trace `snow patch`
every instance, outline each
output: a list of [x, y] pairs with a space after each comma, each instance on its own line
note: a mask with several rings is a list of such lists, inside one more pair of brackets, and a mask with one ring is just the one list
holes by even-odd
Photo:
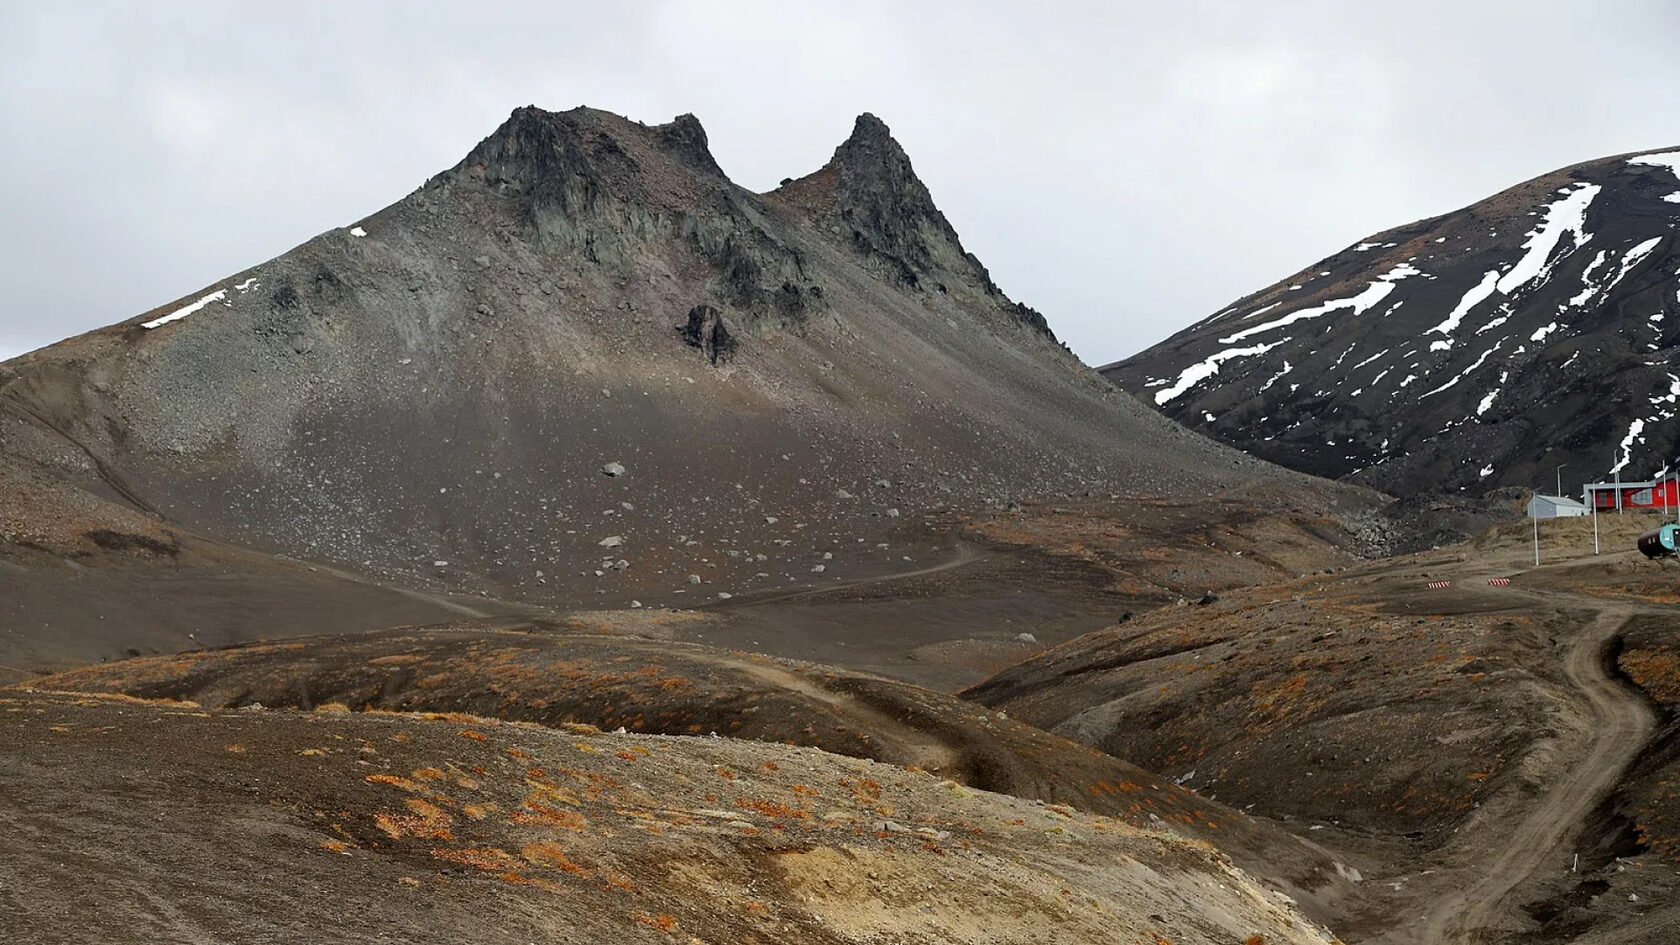
[[1476, 330], [1475, 333], [1478, 336], [1486, 332], [1497, 328], [1506, 323], [1509, 319], [1509, 315], [1505, 314], [1501, 314]]
[[1493, 347], [1483, 352], [1477, 360], [1445, 384], [1420, 396], [1419, 401], [1435, 394], [1442, 392], [1458, 384], [1462, 379], [1482, 365], [1492, 353], [1498, 350], [1500, 344], [1496, 343]]
[[1354, 365], [1352, 370], [1356, 370], [1366, 365], [1388, 353], [1390, 349], [1386, 348], [1377, 353]]
[[1479, 478], [1485, 479], [1486, 478], [1493, 474], [1494, 468], [1491, 464], [1481, 468], [1479, 472]]
[[1286, 338], [1269, 344], [1261, 344], [1245, 348], [1233, 348], [1217, 352], [1205, 359], [1184, 369], [1173, 386], [1157, 392], [1155, 398], [1156, 405], [1164, 405], [1207, 378], [1219, 372], [1219, 365], [1226, 361], [1262, 354], [1290, 340]]
[[[1480, 283], [1466, 291], [1454, 308], [1444, 321], [1430, 329], [1427, 333], [1432, 332], [1450, 336], [1458, 327], [1468, 312], [1491, 296], [1496, 289], [1500, 280], [1499, 270], [1489, 270], [1484, 275]], [[1451, 348], [1451, 340], [1444, 343], [1447, 348]], [[1431, 345], [1431, 350], [1435, 350], [1435, 345]]]
[[1315, 306], [1294, 311], [1274, 320], [1242, 330], [1219, 340], [1220, 344], [1232, 344], [1257, 334], [1275, 330], [1303, 320], [1319, 317], [1334, 311], [1348, 309], [1356, 316], [1362, 314], [1378, 304], [1394, 290], [1396, 281], [1421, 273], [1408, 263], [1402, 263], [1378, 278], [1356, 296], [1334, 300]]
[[360, 226], [354, 226], [349, 231], [350, 235], [354, 237], [365, 237], [367, 234], [365, 230]]
[[1635, 419], [1630, 424], [1628, 432], [1619, 445], [1620, 457], [1610, 471], [1617, 474], [1631, 462], [1631, 449], [1635, 442], [1642, 442], [1645, 419]]
[[1661, 237], [1652, 237], [1631, 248], [1624, 256], [1620, 267], [1616, 275], [1606, 285], [1602, 291], [1608, 292], [1616, 285], [1634, 268], [1640, 264], [1657, 246], [1661, 241]]
[[1501, 293], [1507, 295], [1538, 278], [1543, 280], [1550, 272], [1549, 259], [1566, 233], [1572, 237], [1572, 250], [1591, 238], [1584, 230], [1586, 212], [1592, 201], [1602, 189], [1598, 184], [1580, 183], [1563, 190], [1564, 196], [1546, 208], [1544, 222], [1526, 235], [1524, 257], [1498, 280], [1497, 287]]
[[1664, 167], [1668, 169], [1678, 177], [1680, 177], [1680, 151], [1639, 155], [1628, 160], [1628, 165]]
[[1284, 360], [1282, 369], [1268, 380], [1264, 385], [1259, 388], [1258, 393], [1263, 393], [1270, 388], [1279, 380], [1291, 371], [1293, 368], [1292, 364], [1287, 360]]
[[1555, 320], [1536, 330], [1530, 337], [1530, 342], [1539, 342], [1558, 329], [1558, 324]]
[[1585, 269], [1582, 274], [1583, 289], [1566, 303], [1566, 307], [1582, 307], [1596, 294], [1602, 290], [1593, 283], [1593, 274], [1608, 258], [1608, 251], [1602, 249]]
[[145, 329], [154, 329], [166, 324], [182, 319], [202, 309], [211, 303], [222, 300], [226, 297], [226, 289], [219, 289], [182, 308], [153, 320], [142, 323], [141, 327]]
[[1282, 304], [1281, 301], [1269, 304], [1253, 311], [1241, 317], [1239, 321], [1251, 319], [1275, 308]]

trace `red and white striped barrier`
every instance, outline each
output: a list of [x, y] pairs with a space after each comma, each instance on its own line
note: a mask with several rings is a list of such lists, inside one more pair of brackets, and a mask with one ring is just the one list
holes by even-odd
[[1510, 578], [1490, 578], [1487, 582], [1489, 586], [1500, 587], [1508, 586], [1512, 583]]
[[1442, 581], [1436, 581], [1428, 582], [1427, 587], [1430, 589], [1446, 589], [1452, 587], [1452, 582], [1444, 580]]

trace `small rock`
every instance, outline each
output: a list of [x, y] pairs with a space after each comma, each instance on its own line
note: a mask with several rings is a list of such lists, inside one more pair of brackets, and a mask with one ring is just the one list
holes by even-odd
[[615, 461], [604, 464], [601, 468], [602, 473], [609, 477], [616, 477], [624, 475], [626, 471], [625, 466]]
[[475, 257], [474, 262], [481, 267], [490, 267], [491, 261], [487, 255], [482, 255]]
[[1197, 600], [1196, 604], [1203, 606], [1209, 605], [1218, 601], [1219, 600], [1218, 596], [1210, 592], [1204, 594], [1201, 598]]
[[836, 498], [844, 500], [847, 499], [852, 499], [856, 497], [853, 494], [844, 489], [838, 489], [836, 492]]
[[687, 581], [691, 585], [698, 585], [702, 583], [702, 578], [697, 574], [692, 574], [688, 576]]
[[817, 564], [811, 568], [811, 571], [815, 573], [821, 573], [826, 570], [826, 566], [821, 564]]
[[618, 571], [627, 570], [630, 564], [627, 560], [621, 558], [612, 562], [611, 566], [613, 570]]
[[608, 536], [597, 543], [600, 547], [615, 548], [624, 545], [624, 538], [621, 536]]
[[890, 518], [896, 518], [900, 516], [900, 510], [896, 508], [888, 508], [885, 513]]
[[1017, 633], [1016, 639], [1021, 642], [1032, 644], [1036, 644], [1038, 641], [1035, 635], [1029, 632]]
[[436, 568], [443, 568], [448, 566], [449, 562], [446, 560], [436, 560], [431, 564]]
[[734, 595], [728, 592], [718, 592], [716, 596], [721, 600], [726, 600], [731, 599]]

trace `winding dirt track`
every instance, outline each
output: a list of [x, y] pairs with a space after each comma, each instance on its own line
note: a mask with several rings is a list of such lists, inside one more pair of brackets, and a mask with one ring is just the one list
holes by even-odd
[[951, 570], [991, 557], [993, 553], [977, 550], [975, 546], [958, 537], [951, 557], [933, 565], [906, 571], [894, 572], [866, 578], [854, 579], [817, 587], [804, 587], [784, 591], [752, 592], [742, 593], [729, 600], [710, 602], [694, 609], [717, 610], [791, 600], [827, 594], [862, 587], [883, 584], [935, 574]]
[[1497, 839], [1504, 849], [1472, 879], [1435, 901], [1416, 928], [1409, 930], [1402, 940], [1433, 945], [1490, 941], [1513, 906], [1508, 897], [1517, 886], [1541, 868], [1559, 868], [1570, 859], [1564, 845], [1595, 806], [1606, 797], [1641, 750], [1655, 726], [1655, 715], [1642, 697], [1606, 672], [1604, 651], [1637, 608], [1605, 606], [1602, 601], [1590, 601], [1598, 611], [1596, 618], [1573, 642], [1565, 658], [1565, 676], [1582, 697], [1583, 737], [1590, 739], [1578, 761], [1537, 800], [1520, 821], [1503, 827]]

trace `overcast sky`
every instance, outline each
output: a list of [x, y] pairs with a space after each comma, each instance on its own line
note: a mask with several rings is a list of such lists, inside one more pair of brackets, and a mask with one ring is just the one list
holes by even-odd
[[461, 157], [519, 104], [562, 109], [585, 103], [652, 123], [693, 111], [707, 128], [716, 159], [737, 183], [760, 191], [821, 166], [863, 110], [889, 123], [950, 220], [1008, 294], [1043, 311], [1058, 334], [1093, 365], [1120, 358], [1374, 231], [1456, 208], [1557, 166], [1610, 154], [1680, 144], [1680, 5], [1670, 0], [1363, 3], [931, 2], [314, 3], [160, 2], [144, 4], [4, 3], [0, 18], [0, 358], [161, 305], [392, 202]]

